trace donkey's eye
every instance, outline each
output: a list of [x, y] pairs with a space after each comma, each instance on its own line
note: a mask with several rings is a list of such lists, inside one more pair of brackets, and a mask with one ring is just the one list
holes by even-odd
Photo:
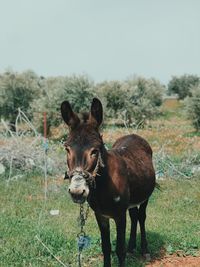
[[97, 149], [93, 149], [91, 152], [90, 156], [93, 157], [97, 157], [99, 151]]

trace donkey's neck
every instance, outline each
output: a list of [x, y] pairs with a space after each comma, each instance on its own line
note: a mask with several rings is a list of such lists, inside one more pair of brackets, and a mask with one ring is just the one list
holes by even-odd
[[107, 164], [108, 152], [104, 145], [102, 143], [102, 145], [100, 149], [101, 156], [100, 154], [101, 161], [101, 165], [100, 163], [97, 174], [95, 178], [96, 182], [97, 189], [99, 187], [105, 186], [108, 182], [109, 179], [108, 174]]
[[91, 188], [90, 187], [90, 192], [88, 198], [88, 202], [90, 206], [95, 212], [109, 216], [110, 211], [108, 209], [109, 205], [107, 204], [112, 203], [112, 202], [115, 195], [113, 195], [112, 184], [112, 179], [110, 175], [109, 176], [108, 165], [108, 161], [109, 153], [104, 146], [101, 149], [101, 153], [102, 161], [104, 166], [100, 166], [99, 171], [98, 169], [98, 174], [95, 178], [95, 186]]

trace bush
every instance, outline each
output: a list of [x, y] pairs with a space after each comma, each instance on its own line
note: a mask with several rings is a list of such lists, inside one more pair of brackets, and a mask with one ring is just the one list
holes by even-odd
[[188, 118], [192, 120], [193, 126], [194, 124], [195, 129], [199, 131], [200, 129], [200, 84], [196, 86], [193, 86], [190, 91], [192, 95], [185, 100], [186, 105], [187, 113]]
[[113, 118], [111, 119], [119, 118], [123, 118], [122, 114], [125, 109], [127, 96], [126, 95], [126, 90], [123, 90], [122, 85], [123, 84], [118, 81], [106, 81], [104, 82], [96, 85], [96, 86], [95, 90], [98, 97], [102, 100], [104, 108], [104, 114], [105, 118]]
[[43, 113], [46, 112], [47, 114], [47, 134], [49, 134], [50, 128], [52, 126], [58, 126], [62, 121], [60, 113], [60, 105], [64, 100], [68, 100], [72, 106], [73, 110], [76, 112], [81, 112], [87, 110], [90, 103], [93, 95], [92, 90], [93, 83], [85, 76], [72, 76], [70, 77], [62, 77], [48, 78], [43, 80], [42, 84], [43, 96], [40, 98], [35, 100], [32, 104], [32, 110], [34, 114], [34, 122], [39, 132], [43, 132]]
[[64, 95], [61, 95], [62, 97], [61, 101], [59, 105], [59, 111], [60, 109], [60, 105], [62, 101], [67, 100], [69, 101], [72, 106], [73, 110], [78, 113], [87, 111], [91, 103], [91, 101], [94, 95], [94, 83], [85, 75], [75, 76], [75, 75], [70, 77], [66, 77], [64, 83]]
[[194, 75], [183, 75], [179, 77], [175, 76], [171, 79], [168, 85], [168, 93], [171, 94], [177, 94], [179, 98], [179, 99], [183, 99], [188, 96], [190, 96], [190, 90], [192, 86], [196, 86], [200, 82], [200, 78], [198, 76]]
[[96, 90], [98, 94], [103, 101], [105, 106], [105, 113], [107, 118], [116, 119], [121, 120], [124, 124], [142, 126], [144, 125], [147, 119], [151, 119], [157, 115], [159, 111], [158, 107], [162, 104], [162, 98], [164, 90], [164, 86], [154, 79], [146, 79], [139, 77], [130, 79], [124, 82], [115, 81], [105, 82], [100, 84], [96, 86]]
[[15, 123], [16, 117], [18, 113], [18, 108], [24, 111], [30, 118], [31, 114], [29, 111], [30, 105], [34, 98], [39, 95], [40, 90], [38, 80], [39, 82], [39, 77], [35, 73], [31, 71], [27, 71], [20, 74], [12, 72], [7, 72], [3, 74], [0, 78], [0, 89], [1, 93], [0, 98], [0, 104], [1, 108], [0, 112], [2, 117], [10, 121], [11, 129], [15, 131]]
[[51, 77], [49, 78], [39, 77], [30, 70], [21, 74], [9, 72], [0, 76], [0, 88], [2, 92], [0, 97], [1, 113], [4, 117], [14, 124], [17, 114], [17, 109], [20, 108], [27, 114], [29, 118], [34, 118], [34, 124], [41, 133], [43, 132], [43, 113], [47, 112], [47, 131], [49, 132], [51, 126], [57, 127], [62, 121], [60, 114], [60, 105], [62, 101], [67, 100], [71, 103], [73, 110], [78, 113], [89, 110], [92, 98], [96, 96], [100, 98], [104, 107], [104, 117], [120, 123], [131, 125], [143, 126], [147, 120], [154, 118], [158, 114], [160, 104], [161, 106], [164, 86], [154, 79], [146, 79], [139, 77], [129, 79], [125, 81], [107, 81], [96, 85], [85, 75], [75, 76], [77, 75], [62, 77]]
[[137, 78], [126, 80], [127, 96], [127, 113], [129, 117], [129, 121], [138, 126], [144, 126], [146, 120], [152, 119], [159, 114], [159, 107], [162, 103], [163, 99], [163, 95], [165, 88], [160, 82], [152, 78], [153, 79], [147, 79], [140, 77]]

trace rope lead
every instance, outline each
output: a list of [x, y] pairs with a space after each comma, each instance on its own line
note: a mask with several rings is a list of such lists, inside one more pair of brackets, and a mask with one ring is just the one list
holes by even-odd
[[85, 224], [88, 217], [89, 211], [89, 205], [88, 205], [86, 210], [84, 209], [84, 205], [82, 204], [80, 204], [80, 214], [78, 218], [78, 222], [80, 226], [80, 231], [78, 235], [77, 236], [78, 255], [78, 267], [81, 267], [81, 254], [83, 249], [87, 248], [90, 244], [90, 237], [85, 234], [84, 229]]

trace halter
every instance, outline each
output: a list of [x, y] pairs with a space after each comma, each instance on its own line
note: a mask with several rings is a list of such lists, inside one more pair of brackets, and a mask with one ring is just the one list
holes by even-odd
[[91, 173], [87, 171], [74, 169], [75, 170], [70, 171], [67, 163], [67, 170], [65, 174], [65, 179], [72, 177], [76, 175], [84, 176], [82, 177], [85, 178], [87, 185], [91, 187], [95, 187], [96, 183], [95, 182], [96, 176], [100, 176], [98, 172], [100, 168], [101, 167], [105, 167], [105, 166], [102, 159], [101, 153], [99, 153], [96, 165], [92, 173], [91, 175]]

